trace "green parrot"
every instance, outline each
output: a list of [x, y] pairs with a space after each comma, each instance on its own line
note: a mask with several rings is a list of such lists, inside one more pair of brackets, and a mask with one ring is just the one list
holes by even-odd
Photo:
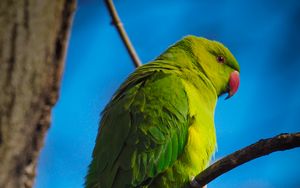
[[177, 188], [188, 187], [191, 180], [208, 166], [210, 160], [216, 148], [216, 136], [214, 124], [214, 112], [218, 96], [228, 92], [228, 98], [235, 94], [239, 85], [239, 66], [235, 58], [227, 48], [218, 42], [194, 36], [187, 36], [170, 47], [166, 51], [153, 61], [136, 69], [120, 87], [102, 112], [102, 118], [86, 180], [85, 188], [126, 188], [134, 187], [157, 188]]

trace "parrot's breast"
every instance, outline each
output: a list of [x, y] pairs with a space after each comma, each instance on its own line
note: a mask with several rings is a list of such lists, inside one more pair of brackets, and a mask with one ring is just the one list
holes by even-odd
[[183, 152], [182, 154], [174, 164], [174, 165], [166, 170], [157, 180], [158, 184], [153, 184], [154, 187], [188, 187], [189, 182], [198, 174], [206, 168], [211, 158], [214, 153], [216, 146], [216, 137], [214, 123], [214, 110], [216, 103], [217, 97], [213, 92], [209, 93], [205, 87], [205, 85], [203, 89], [206, 93], [202, 93], [190, 83], [183, 81], [183, 84], [188, 97], [189, 104], [189, 108], [190, 124], [189, 124], [187, 141]]
[[190, 179], [195, 176], [206, 168], [215, 150], [216, 146], [216, 137], [214, 123], [214, 111], [216, 98], [213, 94], [209, 94], [208, 90], [203, 88], [206, 93], [202, 93], [191, 84], [187, 82], [183, 82], [188, 96], [189, 104], [189, 112], [191, 120], [190, 125], [188, 129], [188, 137], [184, 152], [181, 158], [180, 163], [187, 168], [187, 173]]

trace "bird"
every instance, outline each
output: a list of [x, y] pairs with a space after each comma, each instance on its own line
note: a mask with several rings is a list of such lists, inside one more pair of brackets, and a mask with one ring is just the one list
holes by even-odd
[[85, 181], [85, 188], [131, 188], [135, 187], [152, 188], [181, 188], [188, 187], [193, 178], [207, 167], [216, 149], [216, 134], [214, 122], [214, 113], [218, 97], [227, 93], [226, 99], [230, 98], [237, 92], [240, 81], [239, 73], [240, 69], [239, 64], [228, 48], [219, 42], [201, 37], [190, 35], [184, 37], [168, 48], [154, 60], [137, 68], [121, 85], [103, 110], [98, 132], [92, 156], [92, 160], [89, 166]]

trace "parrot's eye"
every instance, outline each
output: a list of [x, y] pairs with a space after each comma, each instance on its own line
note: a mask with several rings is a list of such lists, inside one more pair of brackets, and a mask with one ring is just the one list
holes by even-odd
[[217, 61], [220, 63], [225, 63], [225, 57], [221, 56], [217, 56]]

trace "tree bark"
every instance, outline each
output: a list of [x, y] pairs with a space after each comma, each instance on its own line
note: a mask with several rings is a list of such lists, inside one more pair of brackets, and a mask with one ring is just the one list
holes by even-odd
[[15, 188], [32, 187], [34, 181], [37, 159], [50, 123], [51, 109], [57, 100], [59, 87], [63, 68], [67, 41], [73, 13], [75, 9], [75, 0], [1, 0], [0, 3], [0, 188]]

